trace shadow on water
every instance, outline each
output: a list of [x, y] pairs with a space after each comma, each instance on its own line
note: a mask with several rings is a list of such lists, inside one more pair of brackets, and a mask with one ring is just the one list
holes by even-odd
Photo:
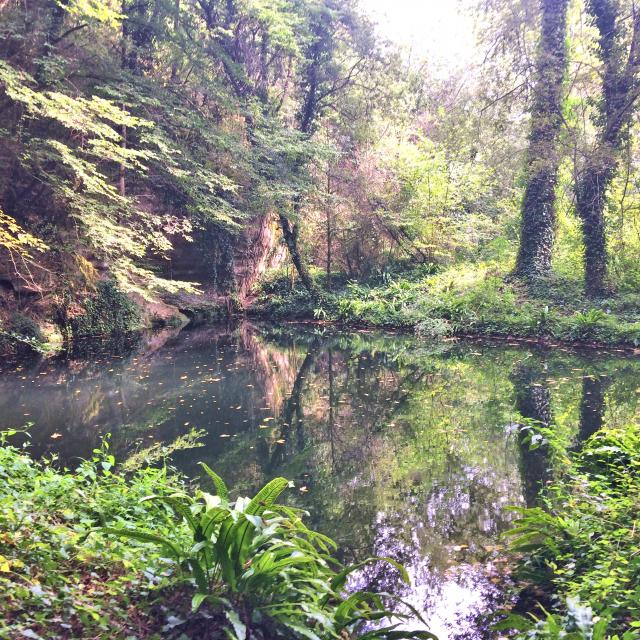
[[203, 448], [176, 452], [171, 462], [189, 476], [198, 474], [197, 461], [205, 460], [241, 492], [250, 492], [277, 474], [295, 481], [289, 501], [310, 511], [310, 524], [337, 540], [346, 562], [377, 555], [393, 557], [407, 565], [413, 586], [402, 585], [397, 575], [382, 565], [372, 565], [353, 578], [359, 586], [394, 591], [422, 610], [441, 639], [492, 637], [480, 614], [503, 606], [507, 561], [500, 535], [511, 523], [510, 504], [536, 504], [539, 489], [550, 477], [548, 450], [543, 446], [532, 449], [515, 426], [522, 417], [550, 426], [568, 447], [575, 447], [604, 424], [623, 424], [638, 416], [638, 361], [595, 353], [584, 355], [563, 350], [537, 351], [520, 346], [443, 343], [431, 344], [406, 336], [243, 325], [236, 327], [208, 327], [152, 337], [129, 352], [11, 367], [0, 376], [0, 429], [29, 423], [35, 455], [58, 454], [60, 464], [73, 465], [78, 458], [89, 456], [104, 434], [112, 433], [112, 446], [120, 458], [158, 442], [169, 442], [193, 428], [204, 429]]

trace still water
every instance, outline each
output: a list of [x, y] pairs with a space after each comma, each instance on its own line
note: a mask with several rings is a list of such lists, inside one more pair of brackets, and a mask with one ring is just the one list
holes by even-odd
[[89, 457], [104, 435], [110, 432], [112, 446], [120, 460], [157, 442], [169, 443], [194, 428], [204, 430], [200, 448], [175, 452], [171, 462], [185, 474], [195, 477], [199, 460], [205, 461], [239, 491], [250, 492], [278, 474], [296, 481], [289, 501], [310, 511], [310, 524], [337, 540], [345, 562], [376, 555], [393, 557], [407, 565], [413, 586], [404, 586], [383, 567], [375, 566], [356, 576], [360, 586], [396, 592], [421, 610], [440, 639], [491, 637], [483, 613], [504, 607], [508, 564], [501, 537], [513, 517], [507, 506], [532, 504], [548, 473], [544, 448], [532, 452], [521, 437], [522, 416], [552, 425], [568, 447], [574, 447], [604, 424], [624, 424], [639, 417], [640, 360], [610, 354], [527, 348], [523, 346], [449, 342], [433, 344], [409, 336], [244, 324], [235, 328], [209, 327], [168, 334], [157, 334], [126, 355], [84, 357], [7, 367], [0, 372], [0, 429], [28, 424], [34, 453], [58, 456], [60, 463], [72, 466], [78, 458]]

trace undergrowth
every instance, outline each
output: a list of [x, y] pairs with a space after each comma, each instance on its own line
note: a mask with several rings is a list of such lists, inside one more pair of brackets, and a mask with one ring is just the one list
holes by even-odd
[[[35, 462], [26, 451], [7, 444], [7, 432], [0, 441], [0, 637], [53, 638], [177, 638], [261, 640], [281, 638], [391, 640], [434, 637], [428, 631], [403, 631], [397, 624], [420, 615], [390, 594], [345, 591], [348, 576], [362, 566], [344, 567], [336, 559], [334, 541], [305, 527], [303, 512], [278, 505], [276, 499], [290, 484], [280, 477], [270, 482], [253, 498], [231, 498], [228, 488], [214, 472], [204, 467], [213, 494], [189, 484], [166, 466], [140, 466], [146, 458], [157, 459], [157, 449], [137, 456], [135, 470], [119, 469], [106, 443], [74, 471], [57, 469], [51, 461]], [[407, 581], [406, 571], [391, 560], [386, 561]]]
[[640, 293], [627, 291], [608, 298], [590, 300], [581, 295], [579, 283], [556, 277], [551, 281], [531, 287], [511, 279], [494, 264], [457, 267], [431, 274], [424, 271], [380, 278], [368, 283], [348, 282], [335, 291], [323, 291], [319, 297], [310, 296], [300, 285], [274, 273], [262, 284], [252, 313], [277, 318], [299, 319], [303, 318], [344, 323], [349, 325], [408, 329], [426, 337], [443, 337], [457, 335], [483, 335], [520, 338], [540, 338], [568, 342], [579, 342], [640, 347]]
[[[557, 454], [556, 466], [564, 470], [546, 489], [539, 507], [518, 510], [520, 516], [513, 530], [508, 533], [512, 540], [512, 549], [522, 554], [517, 573], [522, 585], [531, 585], [548, 593], [552, 605], [529, 617], [512, 616], [500, 626], [520, 629], [524, 638], [568, 638], [601, 640], [605, 638], [638, 639], [640, 634], [640, 425], [617, 429], [603, 429], [592, 437], [578, 453]], [[553, 433], [547, 432], [548, 440], [553, 446]]]

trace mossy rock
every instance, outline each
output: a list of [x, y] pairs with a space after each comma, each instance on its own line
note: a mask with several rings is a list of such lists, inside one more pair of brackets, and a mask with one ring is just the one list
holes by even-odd
[[112, 336], [125, 335], [141, 329], [141, 314], [136, 304], [123, 292], [118, 287], [116, 281], [109, 280], [98, 283], [96, 293], [87, 300], [84, 306], [85, 313], [69, 320], [73, 338], [80, 338], [98, 336]]
[[37, 321], [28, 316], [20, 313], [15, 313], [4, 326], [0, 326], [0, 352], [8, 354], [14, 354], [23, 357], [43, 354], [46, 349], [46, 337]]

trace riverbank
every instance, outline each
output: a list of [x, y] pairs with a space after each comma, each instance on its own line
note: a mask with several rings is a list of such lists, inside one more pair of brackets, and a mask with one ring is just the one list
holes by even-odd
[[556, 280], [531, 288], [509, 278], [494, 265], [483, 265], [472, 269], [457, 267], [433, 274], [416, 271], [364, 284], [350, 282], [314, 297], [300, 286], [277, 274], [262, 283], [260, 291], [248, 313], [257, 317], [281, 319], [310, 319], [356, 327], [409, 330], [425, 338], [482, 337], [537, 341], [551, 345], [557, 344], [637, 350], [640, 346], [640, 293], [634, 291], [622, 292], [599, 300], [585, 298], [578, 282]]
[[20, 357], [32, 354], [54, 355], [62, 350], [95, 342], [120, 341], [159, 329], [233, 321], [246, 317], [279, 322], [304, 322], [358, 329], [379, 329], [408, 332], [430, 339], [464, 338], [469, 339], [492, 339], [553, 347], [569, 347], [623, 350], [635, 354], [640, 353], [640, 292], [620, 291], [605, 298], [589, 299], [582, 294], [580, 282], [555, 279], [532, 288], [510, 278], [505, 270], [490, 264], [472, 267], [454, 267], [434, 274], [425, 268], [377, 278], [362, 283], [350, 282], [336, 276], [329, 292], [325, 277], [317, 275], [318, 293], [312, 297], [301, 285], [279, 271], [267, 273], [244, 308], [207, 295], [173, 296], [150, 307], [150, 303], [131, 300], [119, 293], [108, 283], [86, 304], [90, 312], [80, 315], [62, 329], [45, 317], [17, 315], [9, 322], [0, 323], [0, 352]]
[[[383, 601], [377, 594], [357, 590], [343, 593], [348, 576], [368, 565], [385, 564], [408, 583], [406, 571], [392, 559], [368, 560], [346, 568], [334, 557], [336, 545], [327, 537], [303, 525], [304, 512], [281, 506], [276, 500], [292, 484], [280, 477], [271, 481], [252, 498], [231, 497], [223, 480], [203, 464], [202, 490], [167, 467], [167, 457], [172, 451], [153, 447], [118, 466], [105, 441], [90, 460], [81, 463], [75, 471], [57, 469], [48, 461], [37, 461], [7, 441], [17, 433], [0, 433], [0, 516], [0, 638], [98, 638], [127, 639], [269, 640], [275, 638], [365, 638], [373, 640], [433, 638], [428, 632], [395, 631], [398, 621], [421, 621], [420, 615], [396, 599]], [[196, 439], [183, 438], [172, 450], [198, 447]], [[366, 626], [376, 620], [376, 631]], [[386, 619], [392, 626], [378, 625]]]

